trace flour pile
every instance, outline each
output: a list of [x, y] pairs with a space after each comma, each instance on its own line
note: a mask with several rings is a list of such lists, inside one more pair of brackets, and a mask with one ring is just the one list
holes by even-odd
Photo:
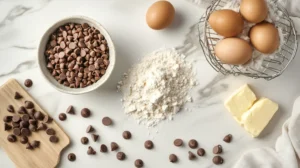
[[152, 53], [143, 58], [139, 64], [133, 66], [124, 76], [123, 80], [118, 83], [118, 90], [123, 93], [123, 107], [126, 114], [135, 118], [139, 124], [143, 124], [149, 127], [154, 127], [161, 121], [167, 119], [172, 120], [173, 115], [177, 113], [186, 102], [191, 102], [192, 98], [188, 94], [189, 90], [195, 85], [194, 75], [191, 64], [187, 63], [184, 59], [185, 57], [173, 49], [164, 49]]

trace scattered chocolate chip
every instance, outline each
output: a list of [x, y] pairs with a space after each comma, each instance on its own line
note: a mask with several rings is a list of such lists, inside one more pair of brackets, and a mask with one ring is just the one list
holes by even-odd
[[144, 164], [142, 160], [141, 159], [137, 159], [136, 161], [135, 159], [134, 165], [138, 168], [144, 167], [143, 166]]
[[74, 161], [76, 160], [76, 155], [74, 153], [70, 153], [69, 155], [68, 153], [68, 160], [73, 162]]
[[38, 111], [34, 113], [34, 118], [38, 120], [41, 120], [41, 122], [44, 118], [44, 114], [42, 112]]
[[35, 125], [37, 124], [37, 121], [34, 119], [30, 119], [29, 122], [30, 124]]
[[116, 156], [118, 160], [124, 160], [126, 157], [125, 153], [121, 152], [118, 152]]
[[23, 128], [28, 128], [29, 126], [29, 122], [27, 121], [21, 121], [20, 123], [20, 127]]
[[30, 124], [29, 126], [29, 130], [32, 132], [36, 132], [37, 130], [37, 129], [36, 125]]
[[103, 125], [107, 126], [112, 125], [112, 121], [111, 118], [107, 117], [104, 117], [102, 120]]
[[53, 135], [51, 136], [50, 136], [49, 140], [51, 141], [49, 142], [56, 143], [59, 141], [59, 140], [57, 136]]
[[55, 135], [56, 133], [56, 131], [54, 129], [50, 128], [49, 127], [46, 131], [46, 134], [49, 135]]
[[198, 143], [195, 139], [191, 139], [189, 142], [189, 147], [193, 149], [197, 148], [198, 147]]
[[59, 116], [59, 120], [64, 121], [68, 118], [67, 117], [65, 113], [60, 113]]
[[100, 147], [100, 152], [105, 153], [109, 150], [108, 149], [106, 145], [102, 144]]
[[212, 161], [213, 161], [214, 164], [218, 165], [223, 164], [224, 161], [222, 157], [220, 156], [214, 156]]
[[18, 113], [21, 114], [26, 114], [27, 112], [26, 108], [23, 106], [22, 106], [18, 109]]
[[44, 123], [51, 123], [53, 120], [50, 116], [46, 115], [45, 116], [43, 120]]
[[196, 155], [190, 151], [188, 153], [189, 156], [189, 160], [192, 160], [196, 159]]
[[223, 138], [224, 143], [225, 142], [230, 143], [232, 139], [232, 135], [231, 134], [229, 134], [227, 135]]
[[122, 134], [124, 139], [131, 139], [131, 133], [128, 131], [124, 131], [123, 134]]
[[87, 108], [83, 108], [81, 111], [81, 116], [85, 118], [88, 118], [91, 114], [90, 110]]
[[16, 123], [20, 122], [21, 121], [21, 117], [18, 115], [14, 115], [12, 119], [13, 122]]
[[22, 97], [22, 96], [19, 92], [15, 92], [14, 99], [21, 99]]
[[88, 148], [87, 154], [90, 155], [95, 155], [96, 153], [96, 152], [90, 145]]
[[152, 149], [154, 146], [153, 142], [151, 140], [147, 140], [146, 142], [145, 140], [144, 147], [147, 149]]
[[37, 129], [38, 130], [46, 130], [47, 129], [47, 125], [43, 123], [39, 123]]
[[20, 141], [23, 145], [24, 144], [28, 143], [28, 138], [26, 136], [22, 136], [20, 139]]
[[31, 79], [26, 79], [24, 83], [25, 86], [29, 88], [30, 87], [34, 84], [33, 83]]
[[34, 150], [33, 149], [32, 145], [28, 142], [26, 146], [26, 149], [30, 150]]
[[220, 145], [216, 145], [213, 149], [213, 153], [216, 154], [218, 154], [222, 153], [223, 149], [222, 151], [222, 146]]
[[88, 144], [89, 140], [87, 137], [82, 137], [81, 139], [81, 143], [84, 144]]
[[13, 106], [12, 105], [8, 105], [7, 110], [9, 112], [14, 113], [15, 111]]
[[99, 136], [100, 135], [94, 134], [91, 135], [94, 142], [96, 142], [98, 140]]
[[175, 139], [174, 141], [174, 145], [178, 147], [182, 146], [183, 144], [183, 140], [181, 139]]
[[12, 126], [6, 123], [4, 123], [4, 130], [7, 131], [11, 130], [12, 128]]
[[93, 126], [89, 125], [86, 130], [86, 133], [90, 133], [94, 131], [94, 130]]
[[34, 148], [38, 148], [40, 145], [40, 141], [38, 141], [34, 140], [31, 144], [32, 147]]
[[24, 114], [21, 118], [22, 121], [29, 122], [30, 117], [29, 116], [28, 114]]
[[35, 115], [36, 111], [35, 109], [27, 109], [27, 112], [30, 118], [32, 119], [36, 119], [34, 115]]
[[34, 108], [34, 106], [33, 102], [29, 101], [25, 101], [25, 107], [26, 109], [30, 109]]
[[17, 136], [19, 136], [21, 133], [21, 129], [19, 128], [14, 128], [13, 130], [13, 134]]
[[197, 154], [200, 156], [204, 156], [205, 154], [205, 150], [202, 148], [200, 148], [197, 150]]
[[115, 142], [111, 142], [111, 151], [114, 151], [119, 149], [119, 147], [117, 143]]
[[177, 156], [174, 154], [170, 154], [169, 157], [169, 161], [173, 163], [177, 162], [178, 160]]
[[12, 121], [13, 117], [14, 116], [4, 116], [3, 121], [7, 123]]
[[8, 134], [7, 140], [10, 142], [16, 142], [17, 139], [15, 135], [10, 134], [9, 136]]
[[30, 136], [31, 134], [30, 130], [26, 128], [22, 128], [21, 131], [21, 135], [24, 136]]
[[70, 105], [67, 109], [66, 113], [71, 114], [75, 114], [75, 113], [74, 109], [72, 105]]
[[20, 126], [21, 125], [17, 122], [13, 122], [12, 125], [13, 128], [19, 128]]

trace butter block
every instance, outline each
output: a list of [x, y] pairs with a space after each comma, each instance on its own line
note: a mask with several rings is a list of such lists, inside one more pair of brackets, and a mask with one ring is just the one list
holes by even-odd
[[249, 109], [250, 109], [253, 104], [256, 100], [257, 99], [256, 96], [246, 83], [236, 91], [226, 100], [224, 104], [227, 109], [233, 116], [238, 123], [241, 124], [241, 118], [244, 113], [245, 112]]
[[242, 115], [242, 123], [244, 127], [244, 129], [248, 132], [254, 137], [255, 137], [259, 136], [261, 132], [262, 132], [269, 122], [278, 109], [278, 104], [277, 104], [270, 100], [266, 98], [261, 98], [246, 112]]

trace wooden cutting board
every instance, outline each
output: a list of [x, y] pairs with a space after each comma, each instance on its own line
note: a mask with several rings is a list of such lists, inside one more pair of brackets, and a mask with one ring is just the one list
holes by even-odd
[[[41, 108], [35, 101], [22, 87], [15, 79], [12, 79], [0, 87], [0, 147], [4, 149], [10, 158], [15, 164], [17, 168], [54, 168], [59, 162], [61, 153], [64, 148], [69, 145], [70, 141], [69, 137], [67, 135], [59, 126], [54, 120], [49, 124], [47, 124], [49, 128], [53, 128], [56, 132], [56, 134], [59, 139], [59, 143], [51, 143], [49, 140], [50, 135], [47, 135], [45, 131], [34, 132], [28, 137], [30, 142], [34, 140], [40, 141], [40, 147], [33, 150], [26, 149], [26, 145], [21, 144], [19, 141], [19, 136], [17, 142], [13, 143], [8, 142], [7, 137], [13, 131], [4, 131], [4, 124], [3, 117], [7, 115], [14, 115], [6, 110], [8, 105], [14, 105], [15, 112], [20, 106], [24, 105], [24, 101], [28, 100], [33, 102], [37, 111], [40, 111], [46, 115], [48, 115], [46, 111]], [[19, 92], [24, 98], [17, 100], [14, 99], [15, 92]], [[14, 114], [18, 114], [16, 111]]]

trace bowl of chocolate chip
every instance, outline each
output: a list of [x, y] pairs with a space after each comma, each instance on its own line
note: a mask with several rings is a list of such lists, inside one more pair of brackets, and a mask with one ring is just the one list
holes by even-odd
[[83, 94], [95, 90], [105, 83], [112, 73], [115, 63], [115, 50], [114, 45], [108, 33], [102, 25], [93, 19], [83, 16], [73, 16], [61, 20], [57, 22], [48, 29], [43, 36], [40, 42], [38, 50], [38, 63], [43, 75], [50, 84], [59, 91], [70, 94]]

